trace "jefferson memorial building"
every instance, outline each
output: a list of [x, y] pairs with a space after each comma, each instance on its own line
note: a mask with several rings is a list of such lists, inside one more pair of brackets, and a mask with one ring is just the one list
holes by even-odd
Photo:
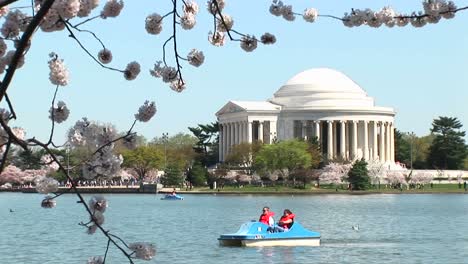
[[290, 79], [274, 93], [273, 98], [266, 101], [230, 101], [216, 113], [220, 128], [219, 161], [225, 160], [233, 146], [245, 142], [261, 141], [268, 145], [277, 140], [286, 140], [296, 138], [307, 139], [313, 137], [317, 137], [324, 155], [329, 159], [340, 159], [351, 160], [362, 158], [369, 160], [378, 160], [388, 163], [394, 163], [394, 122], [395, 112], [393, 108], [376, 106], [373, 98], [368, 96], [364, 90], [346, 75], [336, 70], [325, 68], [316, 68], [301, 72]]

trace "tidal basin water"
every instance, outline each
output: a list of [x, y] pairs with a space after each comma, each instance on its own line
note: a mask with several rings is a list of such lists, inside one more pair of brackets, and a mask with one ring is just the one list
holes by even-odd
[[[468, 195], [457, 194], [337, 195], [284, 195], [280, 196], [260, 195], [185, 195], [185, 201], [162, 201], [158, 195], [112, 194], [107, 196], [110, 205], [105, 214], [106, 218], [105, 227], [129, 242], [142, 241], [155, 242], [158, 255], [151, 261], [136, 260], [135, 263], [247, 263], [251, 264], [284, 263], [468, 263]], [[87, 216], [74, 195], [64, 195], [59, 197], [56, 209], [44, 209], [40, 207], [42, 196], [37, 194], [0, 193], [0, 264], [33, 263], [41, 264], [86, 263], [88, 256], [104, 255], [106, 241], [101, 234], [88, 235], [78, 223], [87, 220]], [[305, 227], [322, 233], [322, 243], [321, 247], [299, 247], [249, 248], [219, 247], [217, 238], [220, 234], [235, 232], [243, 222], [258, 218], [264, 204], [270, 206], [278, 219], [283, 209], [290, 208], [296, 215], [296, 219]], [[107, 263], [129, 263], [117, 250], [111, 249]], [[358, 232], [351, 228], [355, 225], [359, 225]]]

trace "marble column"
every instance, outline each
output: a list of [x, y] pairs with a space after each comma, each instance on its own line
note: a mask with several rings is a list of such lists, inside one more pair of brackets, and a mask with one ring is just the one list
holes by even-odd
[[226, 158], [228, 146], [228, 135], [229, 127], [227, 123], [226, 123], [224, 124], [223, 125], [224, 129], [223, 130], [223, 162]]
[[340, 121], [340, 155], [343, 160], [347, 159], [346, 158], [346, 121], [342, 121], [344, 120]]
[[252, 122], [250, 121], [248, 121], [247, 131], [248, 143], [252, 143], [253, 139], [252, 141]]
[[365, 160], [369, 160], [369, 148], [368, 141], [369, 143], [368, 130], [368, 121], [365, 120], [363, 121], [364, 125], [364, 133], [363, 138], [364, 136], [363, 152], [363, 156]]
[[276, 122], [272, 121], [270, 121], [270, 135], [271, 133], [270, 140], [270, 144], [272, 144], [275, 139], [278, 135], [277, 134], [277, 126]]
[[333, 159], [333, 121], [329, 120], [327, 121], [328, 127], [328, 129], [327, 154], [328, 159]]
[[263, 137], [263, 121], [259, 121], [258, 136], [258, 140], [263, 142], [264, 138]]
[[231, 152], [232, 148], [232, 147], [235, 143], [235, 124], [231, 122], [230, 125], [230, 142], [228, 152]]
[[379, 154], [379, 158], [380, 162], [384, 162], [385, 160], [385, 142], [384, 144], [385, 136], [385, 127], [383, 122], [380, 122], [380, 130], [379, 147], [380, 149]]
[[224, 130], [224, 126], [223, 124], [219, 124], [219, 130], [220, 128], [219, 135], [219, 148], [218, 153], [219, 151], [219, 158], [218, 156], [219, 162], [221, 162], [223, 161], [223, 152], [224, 136], [223, 137]]
[[390, 160], [393, 162], [395, 162], [395, 148], [394, 135], [394, 131], [395, 131], [393, 123], [391, 123], [390, 138], [390, 148], [391, 146]]
[[357, 125], [358, 121], [354, 120], [352, 122], [352, 138], [353, 136], [352, 143], [352, 159], [356, 159], [357, 157], [357, 145], [358, 141], [357, 132]]
[[391, 150], [390, 143], [390, 129], [391, 125], [388, 121], [386, 124], [386, 152], [385, 161], [390, 161], [390, 154]]
[[378, 132], [377, 121], [373, 121], [373, 130], [372, 145], [373, 151], [372, 156], [372, 160], [377, 160], [378, 158]]
[[305, 140], [309, 139], [308, 138], [307, 133], [307, 121], [301, 121], [302, 129], [302, 136], [301, 138]]
[[314, 128], [315, 138], [316, 136], [319, 144], [320, 145], [321, 145], [320, 142], [321, 142], [320, 139], [320, 121], [314, 121]]

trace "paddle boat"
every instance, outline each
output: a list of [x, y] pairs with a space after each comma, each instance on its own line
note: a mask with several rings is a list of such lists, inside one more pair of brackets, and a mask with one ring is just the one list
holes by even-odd
[[184, 197], [177, 194], [166, 194], [165, 196], [160, 199], [162, 200], [184, 200]]
[[221, 235], [218, 239], [221, 246], [245, 246], [249, 247], [256, 246], [320, 246], [320, 233], [318, 232], [310, 231], [306, 229], [299, 223], [296, 221], [288, 231], [280, 232], [271, 232], [269, 226], [263, 223], [255, 221], [242, 224], [239, 230], [235, 233]]

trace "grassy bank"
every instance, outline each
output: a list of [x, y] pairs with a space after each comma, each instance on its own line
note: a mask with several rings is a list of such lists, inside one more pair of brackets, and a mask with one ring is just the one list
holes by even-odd
[[257, 194], [323, 194], [366, 194], [387, 193], [391, 194], [410, 193], [458, 193], [462, 194], [464, 193], [468, 194], [463, 188], [459, 188], [458, 184], [434, 184], [433, 187], [427, 186], [423, 188], [411, 189], [405, 189], [401, 190], [399, 189], [387, 188], [383, 185], [380, 186], [380, 190], [378, 187], [363, 191], [354, 191], [348, 190], [343, 186], [323, 185], [319, 188], [312, 186], [306, 186], [306, 188], [296, 188], [285, 186], [269, 186], [265, 187], [257, 186], [251, 186], [249, 185], [240, 187], [234, 186], [227, 186], [213, 190], [208, 188], [194, 188], [191, 190], [185, 190], [181, 189], [180, 192], [189, 193], [216, 193]]

